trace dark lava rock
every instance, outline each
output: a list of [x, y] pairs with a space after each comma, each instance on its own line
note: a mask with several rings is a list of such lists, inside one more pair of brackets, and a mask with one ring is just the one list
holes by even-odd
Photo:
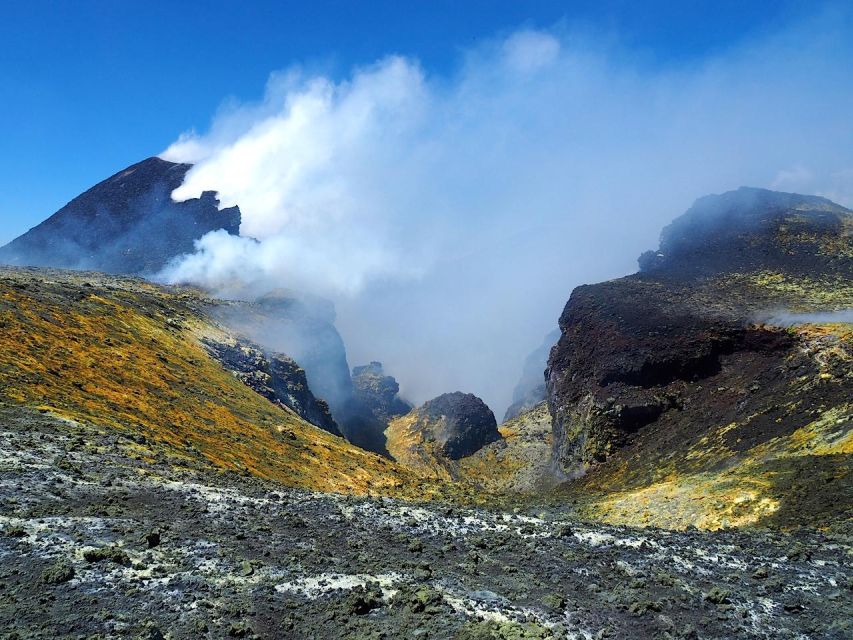
[[174, 163], [153, 157], [126, 168], [75, 198], [46, 220], [0, 249], [0, 263], [8, 264], [94, 270], [116, 273], [144, 275], [158, 272], [174, 257], [194, 251], [194, 241], [211, 231], [222, 229], [231, 234], [238, 235], [241, 218], [239, 208], [233, 207], [219, 210], [215, 192], [204, 192], [200, 198], [179, 202], [172, 201], [171, 193], [182, 184], [191, 165]]
[[[825, 287], [829, 297], [853, 277], [849, 230], [853, 221], [853, 212], [821, 198], [748, 189], [703, 198], [663, 231], [659, 250], [642, 255], [640, 274], [575, 289], [560, 318], [561, 337], [551, 352], [546, 374], [548, 402], [553, 419], [554, 460], [570, 475], [590, 468], [631, 445], [652, 452], [672, 452], [696, 443], [704, 426], [735, 424], [724, 444], [738, 452], [793, 431], [811, 421], [810, 407], [838, 405], [851, 390], [840, 384], [811, 388], [809, 398], [797, 390], [798, 378], [819, 375], [813, 360], [799, 355], [806, 349], [784, 328], [756, 323], [765, 310], [803, 303], [800, 289], [762, 285], [767, 273], [778, 279], [802, 278]], [[636, 474], [641, 463], [651, 469], [652, 459], [635, 455], [630, 467]], [[582, 482], [595, 481], [589, 474]]]
[[41, 575], [41, 581], [46, 584], [60, 584], [69, 581], [74, 577], [75, 573], [74, 569], [68, 561], [60, 560], [55, 563], [43, 571]]
[[387, 424], [390, 419], [408, 413], [413, 407], [398, 396], [399, 390], [399, 385], [394, 377], [385, 374], [381, 363], [374, 361], [367, 365], [354, 367], [352, 371], [352, 378], [356, 396], [368, 406], [376, 418]]
[[340, 433], [350, 442], [368, 450], [386, 454], [383, 435], [384, 425], [364, 402], [356, 396], [343, 340], [334, 325], [335, 315], [334, 305], [329, 301], [318, 297], [282, 289], [269, 292], [259, 298], [252, 297], [251, 301], [225, 301], [207, 310], [215, 319], [250, 339], [266, 352], [287, 354], [303, 368], [308, 387], [316, 398], [322, 398], [328, 405], [329, 411]]
[[114, 546], [107, 547], [91, 548], [84, 550], [83, 556], [86, 561], [92, 563], [96, 563], [105, 560], [109, 560], [123, 566], [130, 566], [130, 559], [127, 553], [123, 550]]
[[454, 392], [441, 395], [425, 403], [417, 410], [422, 417], [427, 419], [433, 437], [447, 457], [455, 460], [472, 454], [484, 446], [501, 438], [494, 415], [485, 403], [475, 395], [458, 392]]
[[361, 616], [366, 614], [382, 605], [382, 590], [375, 586], [369, 585], [366, 587], [357, 587], [351, 590], [350, 594], [347, 596], [345, 606], [348, 613]]
[[234, 344], [222, 343], [205, 338], [204, 343], [209, 353], [246, 385], [272, 402], [289, 408], [307, 421], [335, 435], [341, 435], [325, 401], [316, 398], [309, 388], [305, 372], [294, 360], [283, 354], [266, 354], [254, 345], [238, 341]]
[[706, 600], [714, 604], [725, 604], [729, 602], [729, 591], [718, 587], [712, 587], [705, 595]]
[[161, 542], [161, 535], [159, 531], [155, 530], [146, 534], [145, 539], [147, 544], [149, 548], [153, 548], [158, 546]]
[[339, 409], [346, 423], [346, 437], [352, 443], [365, 449], [387, 456], [385, 431], [391, 419], [409, 412], [413, 408], [398, 396], [399, 386], [394, 378], [385, 374], [381, 363], [374, 361], [367, 365], [354, 367], [352, 371], [352, 380], [353, 396]]

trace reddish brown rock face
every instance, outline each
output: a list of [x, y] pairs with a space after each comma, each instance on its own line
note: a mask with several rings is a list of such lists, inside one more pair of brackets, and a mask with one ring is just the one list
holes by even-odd
[[[577, 490], [632, 490], [685, 473], [711, 473], [757, 447], [791, 436], [831, 410], [838, 412], [843, 423], [853, 392], [850, 325], [842, 325], [817, 338], [817, 328], [792, 327], [766, 320], [792, 310], [806, 312], [853, 308], [853, 213], [822, 198], [745, 189], [704, 199], [663, 231], [660, 251], [643, 254], [640, 274], [574, 290], [560, 319], [561, 336], [550, 355], [546, 384], [554, 431], [554, 457], [562, 469], [570, 474], [587, 473]], [[838, 463], [823, 455], [816, 465]], [[716, 456], [702, 454], [719, 444]], [[849, 467], [849, 455], [841, 464]]]

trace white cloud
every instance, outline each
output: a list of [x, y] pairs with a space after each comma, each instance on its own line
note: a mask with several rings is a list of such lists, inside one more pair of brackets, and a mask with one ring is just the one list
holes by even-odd
[[466, 52], [455, 75], [429, 77], [414, 60], [393, 56], [354, 71], [345, 81], [307, 76], [297, 69], [273, 75], [261, 103], [223, 107], [208, 133], [183, 135], [162, 157], [197, 163], [174, 198], [191, 198], [210, 188], [219, 192], [223, 207], [239, 203], [243, 216], [241, 234], [259, 239], [260, 244], [215, 234], [202, 240], [199, 253], [176, 266], [168, 276], [216, 286], [241, 278], [262, 285], [303, 288], [336, 298], [342, 330], [354, 363], [381, 358], [416, 401], [456, 388], [481, 394], [498, 410], [506, 403], [524, 356], [553, 325], [573, 286], [633, 271], [637, 254], [655, 245], [661, 227], [699, 196], [744, 185], [786, 187], [853, 198], [849, 169], [853, 164], [853, 81], [848, 71], [853, 55], [847, 16], [834, 14], [760, 38], [705, 60], [674, 66], [652, 65], [628, 50], [598, 45], [584, 34], [525, 30]]

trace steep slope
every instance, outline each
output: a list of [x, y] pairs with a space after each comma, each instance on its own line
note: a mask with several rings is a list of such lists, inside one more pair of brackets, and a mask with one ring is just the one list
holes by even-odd
[[641, 273], [621, 279], [575, 289], [560, 319], [561, 337], [550, 356], [547, 386], [554, 427], [554, 458], [567, 474], [584, 476], [563, 489], [586, 505], [588, 514], [611, 521], [676, 526], [695, 525], [707, 527], [754, 524], [833, 524], [850, 516], [853, 497], [850, 469], [853, 446], [853, 333], [849, 324], [830, 322], [837, 316], [800, 318], [818, 323], [790, 324], [790, 313], [830, 312], [853, 308], [853, 213], [822, 198], [745, 189], [704, 199], [663, 231], [660, 250], [641, 256]]
[[523, 411], [499, 425], [500, 439], [486, 445], [469, 456], [461, 458], [456, 464], [455, 475], [459, 480], [467, 483], [488, 494], [524, 494], [532, 496], [552, 488], [564, 477], [552, 466], [551, 453], [553, 445], [551, 419], [546, 402], [542, 401], [531, 408]]
[[157, 450], [193, 463], [272, 479], [293, 487], [352, 493], [383, 492], [429, 494], [428, 485], [419, 488], [407, 483], [408, 471], [307, 423], [282, 404], [274, 404], [241, 382], [207, 353], [201, 339], [230, 340], [228, 333], [203, 315], [211, 301], [195, 290], [162, 288], [137, 280], [95, 274], [36, 270], [0, 269], [0, 401], [33, 407], [76, 422], [93, 423], [149, 442]]
[[[181, 185], [191, 165], [174, 163], [153, 157], [126, 168], [84, 192], [39, 225], [0, 249], [0, 264], [41, 266], [147, 276], [155, 275], [175, 257], [194, 251], [194, 242], [210, 231], [221, 229], [237, 236], [242, 217], [238, 206], [219, 210], [215, 192], [204, 192], [200, 198], [179, 202], [171, 201], [171, 192]], [[264, 351], [285, 355], [304, 371], [311, 394], [328, 404], [335, 426], [314, 411], [314, 420], [333, 432], [339, 428], [351, 442], [369, 450], [385, 454], [382, 435], [386, 423], [375, 419], [369, 407], [355, 395], [344, 345], [334, 325], [335, 313], [332, 303], [303, 293], [280, 289], [258, 296], [258, 291], [243, 290], [236, 283], [228, 287], [231, 301], [211, 303], [210, 313]]]
[[238, 235], [241, 217], [237, 206], [220, 210], [214, 192], [205, 192], [200, 198], [178, 203], [171, 201], [171, 192], [181, 184], [191, 165], [174, 163], [153, 157], [124, 169], [75, 198], [46, 220], [0, 249], [0, 264], [42, 266], [62, 268], [89, 269], [113, 273], [136, 274], [151, 274], [161, 270], [173, 257], [194, 251], [193, 243], [209, 231], [221, 229]]
[[325, 401], [316, 398], [309, 388], [304, 370], [298, 366], [295, 361], [283, 354], [265, 353], [254, 345], [235, 339], [222, 341], [205, 338], [203, 342], [208, 352], [227, 369], [245, 384], [264, 397], [273, 402], [289, 408], [306, 421], [334, 435], [341, 435]]

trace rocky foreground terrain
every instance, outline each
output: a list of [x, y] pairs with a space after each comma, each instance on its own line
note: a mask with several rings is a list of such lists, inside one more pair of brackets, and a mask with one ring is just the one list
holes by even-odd
[[243, 474], [224, 473], [167, 453], [147, 439], [17, 406], [3, 405], [0, 416], [0, 638], [458, 638], [850, 638], [853, 599], [849, 537], [812, 532], [670, 531], [579, 523], [566, 508], [530, 507], [507, 511], [308, 492]]

